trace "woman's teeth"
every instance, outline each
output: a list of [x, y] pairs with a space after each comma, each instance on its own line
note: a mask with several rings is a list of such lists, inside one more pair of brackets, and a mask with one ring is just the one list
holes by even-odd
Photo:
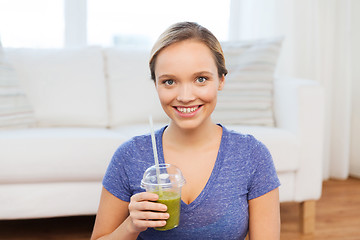
[[177, 110], [182, 113], [191, 113], [197, 110], [198, 109], [198, 105], [197, 107], [187, 108], [181, 107], [177, 107]]

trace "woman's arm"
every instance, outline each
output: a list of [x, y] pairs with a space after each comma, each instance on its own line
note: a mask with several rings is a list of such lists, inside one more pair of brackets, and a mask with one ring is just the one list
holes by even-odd
[[[140, 232], [145, 230], [149, 227], [160, 227], [165, 225], [166, 223], [165, 219], [169, 217], [168, 213], [165, 213], [166, 209], [166, 205], [153, 202], [158, 199], [158, 195], [146, 192], [135, 194], [131, 199], [130, 203], [119, 199], [103, 188], [98, 211], [92, 235], [90, 240], [101, 239], [115, 239], [119, 240], [124, 239], [129, 240], [136, 239]], [[162, 219], [162, 221], [152, 221], [148, 219]]]
[[280, 213], [279, 192], [278, 188], [277, 188], [255, 199], [249, 200], [249, 234], [250, 240], [261, 240], [265, 239], [270, 240], [280, 240]]

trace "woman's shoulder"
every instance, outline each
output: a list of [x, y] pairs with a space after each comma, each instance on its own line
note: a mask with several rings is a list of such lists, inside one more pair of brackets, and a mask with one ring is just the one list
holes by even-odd
[[260, 165], [269, 165], [273, 164], [271, 154], [269, 150], [266, 145], [251, 134], [243, 133], [239, 132], [235, 130], [227, 130], [226, 128], [228, 138], [226, 142], [227, 143], [224, 148], [226, 152], [228, 157], [232, 159], [238, 159], [242, 161], [242, 162], [246, 162], [248, 167], [256, 169]]
[[241, 131], [229, 128], [226, 127], [221, 125], [223, 129], [224, 133], [224, 137], [228, 138], [227, 140], [234, 143], [245, 144], [243, 143], [252, 144], [259, 144], [260, 142], [258, 139], [251, 134], [242, 132]]
[[223, 127], [224, 131], [224, 142], [226, 146], [226, 150], [238, 154], [250, 156], [255, 152], [267, 152], [268, 150], [264, 143], [258, 139], [253, 135], [248, 133], [244, 133], [233, 129], [228, 129], [225, 127]]
[[[144, 134], [133, 136], [121, 144], [116, 151], [115, 154], [123, 154], [125, 153], [130, 154], [128, 153], [135, 154], [142, 154], [149, 151], [149, 149], [152, 150], [151, 134], [149, 133], [144, 133]], [[163, 127], [155, 131], [155, 135], [157, 139], [158, 138], [162, 135], [162, 133], [165, 127]]]

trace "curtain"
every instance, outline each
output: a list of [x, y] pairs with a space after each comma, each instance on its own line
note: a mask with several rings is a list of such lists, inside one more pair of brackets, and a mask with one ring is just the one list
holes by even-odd
[[326, 98], [325, 146], [323, 171], [325, 180], [330, 177], [344, 179], [349, 175], [351, 127], [351, 88], [352, 74], [351, 63], [352, 57], [351, 45], [352, 21], [351, 14], [352, 0], [232, 0], [231, 4], [229, 40], [238, 40], [267, 38], [281, 36], [285, 38], [276, 74], [280, 76], [312, 79], [318, 81], [324, 86]]

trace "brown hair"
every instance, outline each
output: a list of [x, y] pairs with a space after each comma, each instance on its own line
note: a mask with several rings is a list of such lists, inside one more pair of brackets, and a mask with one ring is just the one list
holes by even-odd
[[192, 22], [180, 22], [171, 26], [163, 32], [155, 43], [151, 51], [149, 63], [151, 74], [151, 79], [155, 81], [156, 80], [155, 71], [156, 58], [161, 51], [172, 44], [186, 40], [190, 39], [194, 39], [199, 41], [205, 44], [211, 51], [214, 57], [215, 62], [218, 70], [219, 77], [225, 76], [228, 72], [225, 66], [225, 60], [223, 52], [220, 44], [216, 37], [206, 28], [196, 23]]

